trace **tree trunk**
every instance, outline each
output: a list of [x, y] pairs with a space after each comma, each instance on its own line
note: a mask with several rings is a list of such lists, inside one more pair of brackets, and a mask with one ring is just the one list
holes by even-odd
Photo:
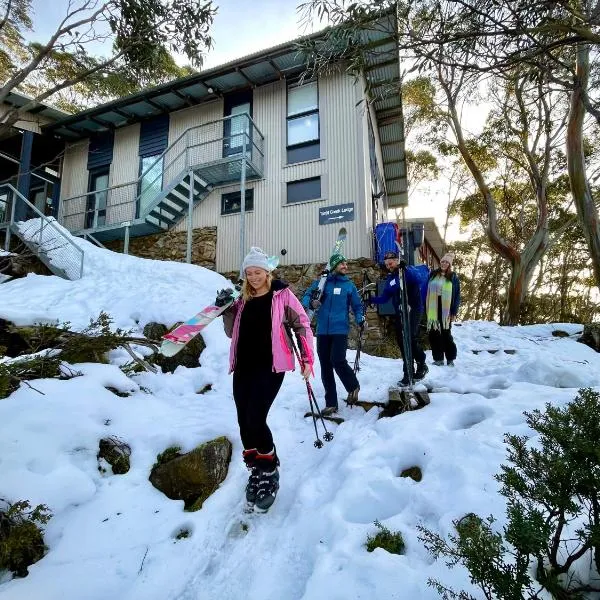
[[567, 132], [566, 152], [570, 187], [580, 224], [591, 256], [593, 272], [596, 284], [600, 289], [600, 223], [598, 211], [594, 203], [587, 176], [584, 152], [584, 141], [583, 130], [585, 111], [583, 95], [588, 86], [590, 69], [589, 60], [589, 45], [579, 44], [577, 48], [573, 90], [571, 94], [571, 101]]

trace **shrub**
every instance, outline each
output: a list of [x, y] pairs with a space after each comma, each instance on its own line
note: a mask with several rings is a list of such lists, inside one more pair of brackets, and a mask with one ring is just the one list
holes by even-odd
[[366, 547], [368, 552], [373, 552], [377, 548], [381, 548], [392, 554], [403, 554], [405, 547], [404, 541], [400, 532], [393, 532], [376, 520], [374, 523], [379, 530], [375, 535], [369, 535], [367, 538]]
[[[579, 599], [585, 594], [600, 591], [598, 572], [600, 565], [600, 451], [597, 446], [600, 435], [600, 394], [590, 389], [581, 389], [573, 401], [561, 409], [547, 404], [544, 413], [537, 410], [525, 414], [528, 426], [539, 434], [536, 447], [532, 446], [526, 437], [507, 435], [505, 439], [508, 449], [508, 466], [502, 465], [500, 474], [495, 477], [503, 485], [500, 492], [507, 500], [506, 526], [495, 532], [493, 516], [484, 520], [473, 513], [454, 523], [457, 533], [447, 540], [423, 527], [418, 528], [426, 547], [434, 557], [445, 556], [449, 567], [461, 563], [469, 570], [472, 582], [484, 592], [485, 598], [502, 600], [539, 599], [542, 589], [560, 600]], [[444, 598], [471, 598], [464, 592], [457, 593], [432, 579], [429, 584], [436, 587]], [[576, 565], [584, 557], [586, 566]], [[583, 568], [588, 570], [580, 576], [579, 570]]]
[[8, 505], [7, 511], [0, 511], [0, 570], [9, 570], [15, 575], [25, 577], [28, 573], [28, 566], [36, 562], [42, 558], [46, 549], [43, 538], [43, 527], [50, 519], [52, 515], [46, 505], [41, 504], [32, 509], [29, 501], [20, 501]]

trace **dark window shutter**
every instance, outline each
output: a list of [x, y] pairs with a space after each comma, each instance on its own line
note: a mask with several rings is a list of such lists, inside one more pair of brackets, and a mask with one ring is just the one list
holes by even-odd
[[154, 156], [162, 153], [166, 148], [168, 143], [169, 115], [161, 115], [141, 123], [139, 147], [139, 156]]
[[87, 169], [92, 170], [110, 165], [113, 158], [114, 136], [113, 131], [97, 135], [90, 138]]

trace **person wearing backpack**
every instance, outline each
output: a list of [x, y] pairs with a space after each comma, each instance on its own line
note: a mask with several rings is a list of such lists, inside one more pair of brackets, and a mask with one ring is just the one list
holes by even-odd
[[362, 302], [355, 285], [347, 276], [348, 268], [346, 258], [340, 254], [334, 254], [330, 259], [329, 264], [331, 271], [327, 277], [321, 301], [313, 299], [313, 293], [318, 287], [319, 279], [315, 280], [306, 291], [302, 300], [303, 308], [317, 310], [317, 352], [320, 362], [322, 382], [325, 390], [326, 407], [322, 412], [326, 417], [338, 411], [338, 402], [334, 371], [338, 375], [348, 394], [346, 402], [350, 404], [356, 403], [360, 387], [357, 377], [347, 361], [346, 356], [349, 328], [349, 309], [353, 311], [356, 323], [362, 330], [365, 326], [365, 319]]
[[452, 324], [457, 315], [460, 302], [460, 283], [457, 275], [452, 269], [453, 255], [448, 253], [443, 256], [440, 261], [440, 268], [431, 273], [428, 284], [426, 301], [427, 319], [427, 326], [434, 365], [443, 366], [445, 356], [448, 366], [454, 366], [454, 361], [457, 356], [457, 349], [451, 333]]
[[[409, 309], [409, 319], [410, 341], [413, 361], [416, 365], [416, 371], [413, 364], [409, 365], [403, 356], [403, 378], [397, 383], [402, 386], [406, 386], [410, 384], [408, 368], [414, 372], [413, 381], [418, 381], [424, 378], [428, 371], [426, 363], [426, 355], [419, 342], [418, 337], [419, 326], [423, 312], [423, 301], [419, 279], [413, 268], [409, 267], [405, 271], [407, 301]], [[394, 251], [387, 251], [384, 256], [384, 263], [389, 273], [387, 277], [385, 287], [381, 295], [371, 297], [370, 304], [384, 304], [391, 299], [396, 314], [395, 323], [395, 332], [398, 345], [402, 352], [403, 346], [403, 326], [401, 314], [401, 304], [402, 278], [400, 268], [406, 268], [406, 261], [400, 261], [398, 253]]]

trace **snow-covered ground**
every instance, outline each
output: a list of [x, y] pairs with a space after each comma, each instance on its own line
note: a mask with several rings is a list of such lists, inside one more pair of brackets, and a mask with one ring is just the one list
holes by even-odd
[[[504, 504], [493, 476], [505, 458], [503, 435], [507, 432], [528, 435], [522, 411], [570, 401], [580, 386], [600, 387], [600, 355], [574, 340], [581, 327], [571, 324], [504, 328], [488, 322], [468, 322], [454, 328], [459, 351], [456, 368], [430, 366], [428, 381], [435, 389], [428, 408], [379, 421], [375, 410], [341, 408], [345, 423], [331, 426], [336, 437], [321, 449], [315, 448], [312, 421], [302, 418], [309, 405], [299, 372], [288, 374], [269, 418], [281, 459], [281, 490], [269, 514], [251, 516], [247, 534], [238, 528], [247, 473], [240, 459], [241, 450], [227, 367], [228, 341], [218, 320], [205, 331], [207, 346], [198, 369], [179, 368], [175, 374], [141, 374], [128, 379], [116, 366], [129, 360], [125, 352], [113, 351], [110, 365], [74, 365], [84, 375], [68, 380], [37, 380], [34, 390], [24, 386], [0, 403], [0, 498], [48, 504], [54, 515], [46, 529], [47, 554], [24, 579], [0, 578], [0, 600], [206, 600], [435, 599], [439, 595], [425, 583], [430, 576], [480, 597], [463, 568], [448, 570], [443, 560], [433, 561], [417, 538], [417, 523], [444, 534], [452, 532], [452, 521], [471, 511], [504, 519]], [[85, 276], [76, 282], [35, 275], [0, 285], [0, 317], [22, 324], [60, 320], [82, 328], [103, 309], [113, 315], [115, 326], [138, 331], [150, 320], [169, 324], [190, 316], [213, 299], [216, 291], [228, 283], [221, 276], [200, 267], [128, 257], [102, 250], [78, 239], [86, 254]], [[186, 450], [223, 434], [234, 443], [234, 457], [226, 480], [197, 513], [183, 513], [183, 503], [169, 500], [149, 484], [148, 475], [157, 454], [173, 444]], [[400, 361], [363, 355], [360, 374], [362, 400], [386, 401], [388, 387], [401, 377]], [[100, 475], [95, 461], [100, 437], [117, 435], [132, 446], [132, 469], [125, 475]], [[407, 546], [405, 555], [396, 556], [379, 549], [369, 554], [363, 546], [376, 521], [402, 533]], [[399, 476], [401, 470], [417, 465], [424, 471], [421, 483]], [[107, 385], [133, 394], [122, 399], [106, 389]], [[314, 387], [319, 399], [323, 394], [318, 367]], [[175, 540], [182, 527], [193, 532], [188, 539]], [[566, 339], [551, 336], [555, 328], [572, 334]], [[209, 382], [213, 389], [201, 395], [196, 393]]]

